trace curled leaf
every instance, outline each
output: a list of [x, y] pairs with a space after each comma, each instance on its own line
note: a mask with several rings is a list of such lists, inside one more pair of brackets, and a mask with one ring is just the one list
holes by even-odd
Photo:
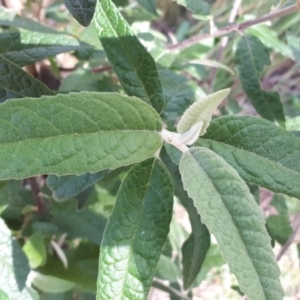
[[199, 136], [205, 134], [206, 130], [210, 123], [213, 112], [221, 102], [229, 93], [231, 89], [224, 89], [210, 95], [204, 98], [199, 100], [190, 106], [186, 111], [179, 122], [177, 126], [177, 131], [181, 134], [186, 132], [192, 128], [196, 124], [203, 121], [203, 125], [200, 132]]

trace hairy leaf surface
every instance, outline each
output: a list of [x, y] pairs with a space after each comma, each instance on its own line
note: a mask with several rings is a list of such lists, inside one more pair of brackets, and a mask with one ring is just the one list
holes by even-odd
[[166, 240], [172, 215], [173, 197], [173, 190], [172, 183], [167, 171], [161, 162], [156, 159], [149, 159], [141, 163], [134, 165], [126, 176], [118, 194], [115, 206], [109, 219], [101, 246], [99, 268], [97, 299], [101, 300], [122, 299], [146, 299], [148, 294], [163, 245]]
[[276, 121], [283, 126], [285, 121], [284, 113], [279, 94], [276, 92], [270, 92], [264, 91], [261, 87], [259, 80], [260, 73], [262, 72], [264, 66], [270, 64], [270, 57], [267, 49], [260, 41], [257, 37], [244, 34], [239, 43], [235, 56], [239, 76], [243, 89], [251, 101], [255, 109], [262, 117], [271, 121]]
[[164, 101], [163, 92], [154, 60], [145, 48], [140, 42], [131, 30], [128, 24], [113, 4], [111, 0], [98, 0], [94, 17], [94, 21], [100, 40], [104, 48], [108, 58], [118, 76], [121, 84], [128, 95], [138, 97], [154, 107], [157, 112], [161, 113], [165, 105]]
[[188, 131], [194, 125], [199, 122], [203, 122], [202, 128], [200, 134], [201, 136], [205, 133], [208, 126], [211, 120], [213, 112], [229, 93], [231, 89], [224, 89], [200, 99], [191, 105], [185, 112], [178, 124], [177, 129], [178, 133], [183, 133]]
[[249, 300], [281, 300], [284, 294], [279, 279], [280, 271], [275, 261], [270, 242], [270, 238], [266, 230], [264, 217], [245, 183], [234, 169], [219, 156], [210, 150], [203, 148], [195, 147], [184, 153], [181, 161], [179, 167], [183, 182], [184, 187], [189, 195], [194, 201], [195, 206], [202, 217], [202, 221], [216, 238], [225, 259], [228, 263], [231, 270], [235, 275], [239, 283], [241, 290], [247, 295]]
[[97, 0], [64, 0], [65, 5], [73, 16], [81, 25], [86, 27], [90, 24], [93, 17], [96, 4]]
[[82, 93], [61, 94], [53, 97], [45, 96], [38, 99], [31, 98], [10, 100], [0, 105], [0, 128], [2, 128], [0, 136], [0, 179], [15, 178], [23, 178], [39, 174], [55, 174], [59, 175], [78, 174], [89, 172], [96, 172], [107, 168], [114, 169], [124, 165], [129, 165], [153, 156], [163, 143], [160, 134], [162, 126], [160, 118], [153, 108], [137, 98], [107, 93]]
[[229, 116], [212, 121], [207, 133], [196, 142], [196, 145], [209, 148], [221, 156], [232, 166], [238, 171], [240, 175], [245, 181], [259, 185], [277, 193], [283, 193], [300, 199], [300, 159], [300, 140], [292, 134], [263, 119], [247, 116], [237, 117]]
[[10, 61], [6, 59], [0, 54], [0, 102], [4, 102], [6, 100], [11, 98], [28, 97], [39, 97], [43, 95], [52, 95], [55, 93], [46, 86], [41, 82], [37, 80], [21, 68]]

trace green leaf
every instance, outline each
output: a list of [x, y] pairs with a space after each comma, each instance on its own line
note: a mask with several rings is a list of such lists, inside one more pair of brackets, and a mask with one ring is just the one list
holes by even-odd
[[282, 105], [280, 101], [280, 95], [276, 92], [267, 92], [262, 89], [259, 80], [259, 76], [262, 71], [264, 66], [270, 64], [270, 57], [267, 49], [260, 41], [257, 37], [248, 35], [243, 35], [239, 42], [235, 55], [240, 80], [244, 91], [250, 99], [257, 112], [264, 118], [271, 121], [277, 121], [280, 125], [284, 126], [285, 119]]
[[197, 124], [199, 122], [203, 122], [202, 128], [200, 134], [201, 135], [205, 134], [206, 130], [209, 125], [211, 121], [212, 115], [214, 111], [217, 107], [224, 99], [229, 93], [231, 89], [224, 89], [200, 99], [189, 107], [185, 112], [178, 124], [177, 129], [178, 133], [184, 133], [191, 129], [193, 125]]
[[284, 294], [279, 280], [280, 272], [278, 267], [275, 261], [270, 242], [270, 238], [266, 230], [264, 217], [251, 194], [247, 186], [235, 170], [220, 157], [209, 149], [195, 147], [184, 153], [181, 161], [179, 167], [184, 186], [189, 196], [193, 199], [198, 212], [201, 213], [202, 221], [208, 228], [210, 232], [214, 235], [217, 241], [225, 259], [228, 263], [232, 273], [234, 273], [239, 283], [241, 290], [247, 295], [249, 300], [282, 299]]
[[46, 263], [47, 257], [45, 245], [43, 236], [41, 232], [34, 232], [29, 238], [26, 242], [23, 247], [23, 250], [27, 257], [28, 258], [30, 267], [33, 269], [43, 265]]
[[94, 22], [101, 42], [109, 60], [113, 67], [126, 93], [130, 96], [136, 96], [154, 107], [158, 113], [161, 113], [165, 105], [164, 100], [163, 92], [154, 60], [134, 34], [113, 3], [109, 0], [98, 0], [94, 18]]
[[106, 170], [95, 173], [87, 173], [79, 176], [75, 175], [68, 175], [59, 177], [55, 175], [49, 175], [46, 181], [47, 185], [53, 193], [52, 194], [53, 198], [59, 201], [63, 201], [71, 198], [77, 195], [84, 190], [91, 186], [105, 176], [109, 172]]
[[191, 10], [195, 18], [196, 17], [197, 18], [205, 16], [210, 14], [210, 12], [211, 4], [216, 1], [210, 0], [201, 0], [197, 1], [191, 0], [176, 0], [177, 3], [182, 5], [186, 7], [187, 9]]
[[45, 58], [53, 56], [62, 53], [80, 49], [86, 49], [92, 47], [87, 44], [82, 44], [75, 38], [66, 34], [58, 32], [41, 32], [32, 30], [18, 29], [12, 28], [10, 29], [4, 29], [0, 30], [0, 52], [5, 58], [22, 67], [26, 65], [32, 64]]
[[169, 257], [162, 254], [160, 257], [157, 265], [155, 277], [172, 282], [177, 282], [177, 281], [180, 277], [180, 272], [178, 267], [174, 261]]
[[0, 25], [3, 26], [8, 26], [12, 27], [21, 28], [29, 31], [45, 33], [56, 33], [58, 32], [54, 29], [50, 27], [46, 26], [27, 18], [19, 16], [15, 11], [6, 8], [2, 6], [0, 8]]
[[174, 72], [168, 69], [163, 68], [159, 68], [159, 76], [163, 89], [164, 97], [166, 102], [166, 106], [162, 115], [162, 119], [172, 126], [176, 123], [178, 117], [180, 117], [189, 106], [194, 102], [197, 86], [193, 82], [189, 82], [185, 77]]
[[[182, 247], [182, 269], [184, 288], [186, 289], [190, 287], [200, 271], [210, 245], [210, 235], [205, 225], [201, 222], [201, 218], [196, 209], [191, 198], [189, 198], [185, 190], [184, 190], [178, 166], [182, 155], [182, 153], [174, 147], [170, 145], [166, 145], [162, 150], [160, 155], [163, 161], [172, 175], [173, 182], [175, 189], [175, 194], [179, 199], [181, 203], [188, 212], [192, 229], [192, 233], [184, 243]], [[169, 154], [169, 158], [166, 154], [172, 153], [174, 159]]]
[[270, 215], [267, 220], [267, 224], [268, 230], [273, 238], [277, 241], [282, 245], [285, 244], [293, 232], [289, 219], [287, 206], [285, 202], [285, 199], [283, 195], [274, 195], [274, 196], [270, 204], [274, 207], [276, 208], [278, 214], [276, 215]]
[[0, 266], [1, 264], [0, 273], [0, 286], [2, 291], [8, 295], [10, 299], [14, 299], [31, 300], [33, 299], [27, 290], [25, 285], [29, 272], [29, 268], [27, 259], [25, 255], [22, 251], [20, 246], [17, 241], [12, 239], [10, 230], [6, 226], [3, 220], [0, 217]]
[[156, 6], [156, 0], [137, 0], [138, 3], [145, 9], [151, 13], [155, 15], [157, 15]]
[[37, 80], [18, 66], [6, 59], [0, 54], [0, 102], [3, 102], [10, 98], [29, 97], [39, 97], [43, 95], [53, 95], [54, 93], [46, 86], [41, 82]]
[[109, 168], [114, 169], [124, 165], [129, 165], [135, 162], [143, 160], [154, 155], [163, 142], [160, 133], [162, 126], [159, 116], [151, 107], [139, 99], [110, 93], [92, 93], [83, 92], [64, 95], [60, 94], [53, 97], [45, 96], [38, 99], [31, 98], [10, 100], [0, 105], [0, 127], [6, 129], [0, 136], [0, 180], [11, 178], [23, 178], [45, 173], [61, 175], [91, 173]]
[[196, 146], [203, 146], [209, 148], [221, 156], [233, 167], [238, 171], [240, 175], [245, 181], [259, 185], [277, 193], [283, 193], [300, 199], [300, 159], [300, 139], [288, 132], [263, 119], [247, 116], [237, 117], [229, 116], [212, 121], [210, 126], [206, 134], [196, 142]]
[[172, 215], [173, 197], [173, 192], [172, 183], [167, 171], [161, 162], [155, 159], [149, 159], [133, 166], [125, 178], [118, 194], [115, 206], [109, 219], [101, 246], [99, 267], [97, 299], [101, 300], [110, 299], [146, 299], [147, 297], [163, 245], [166, 240]]
[[76, 209], [77, 200], [71, 200], [64, 203], [60, 203], [56, 204], [52, 210], [53, 220], [52, 218], [52, 223], [58, 227], [61, 232], [64, 232], [73, 237], [77, 237], [86, 238], [98, 245], [100, 245], [102, 239], [103, 233], [105, 227], [106, 221], [103, 217], [91, 211], [90, 209], [86, 208], [79, 210]]
[[65, 292], [71, 289], [75, 286], [74, 282], [69, 281], [55, 277], [54, 276], [44, 275], [38, 272], [32, 271], [31, 270], [30, 277], [34, 286], [36, 287], [41, 291], [47, 293], [60, 293]]
[[300, 131], [300, 116], [297, 116], [297, 117], [287, 120], [286, 123], [287, 130], [292, 131]]
[[93, 17], [96, 4], [96, 0], [64, 0], [65, 5], [72, 15], [81, 25], [86, 27], [90, 24]]

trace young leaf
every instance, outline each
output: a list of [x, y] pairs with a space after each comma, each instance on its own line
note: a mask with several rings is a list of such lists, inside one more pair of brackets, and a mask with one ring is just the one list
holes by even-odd
[[270, 64], [269, 54], [267, 49], [256, 36], [244, 35], [239, 42], [235, 55], [240, 80], [244, 91], [250, 99], [257, 112], [264, 118], [271, 121], [277, 121], [280, 125], [284, 126], [285, 118], [282, 105], [280, 101], [280, 95], [276, 92], [267, 92], [262, 89], [259, 80], [259, 76], [262, 71], [264, 66]]
[[31, 98], [10, 100], [0, 105], [0, 126], [3, 130], [0, 135], [0, 180], [11, 178], [23, 178], [40, 174], [55, 174], [59, 175], [78, 174], [89, 172], [96, 172], [107, 168], [114, 169], [124, 165], [129, 165], [135, 162], [143, 160], [154, 155], [163, 143], [160, 134], [162, 126], [159, 116], [151, 107], [139, 99], [116, 94], [104, 93], [81, 92], [81, 93], [60, 94], [52, 97], [47, 96], [37, 99]]
[[276, 215], [270, 215], [267, 220], [267, 222], [268, 230], [273, 238], [282, 245], [285, 244], [293, 232], [290, 221], [289, 221], [287, 205], [286, 205], [284, 196], [282, 195], [274, 195], [274, 196], [270, 204], [274, 207], [276, 208], [278, 214]]
[[200, 133], [200, 136], [204, 134], [211, 120], [212, 115], [214, 111], [217, 107], [229, 93], [231, 89], [224, 89], [199, 100], [190, 106], [186, 111], [179, 122], [177, 126], [177, 131], [182, 134], [186, 132], [192, 128], [196, 124], [200, 122], [204, 122], [203, 123]]
[[45, 58], [62, 53], [84, 48], [87, 49], [92, 47], [87, 44], [82, 44], [75, 38], [66, 34], [58, 32], [48, 33], [30, 30], [30, 31], [19, 29], [21, 30], [13, 29], [3, 29], [0, 33], [0, 53], [6, 58], [21, 67], [27, 65], [32, 64]]
[[[191, 198], [190, 199], [184, 189], [178, 167], [179, 162], [178, 161], [181, 157], [182, 153], [174, 147], [168, 144], [160, 151], [161, 158], [167, 167], [172, 177], [175, 189], [175, 194], [188, 212], [190, 221], [191, 222], [192, 232], [188, 239], [184, 243], [182, 247], [182, 268], [184, 287], [186, 289], [190, 287], [200, 271], [210, 245], [210, 235], [205, 225], [201, 222], [201, 218], [196, 209]], [[166, 154], [172, 153], [175, 162], [171, 160], [172, 158]]]
[[114, 69], [124, 89], [129, 96], [136, 96], [154, 107], [158, 113], [161, 113], [165, 104], [161, 85], [154, 60], [137, 38], [131, 30], [129, 26], [117, 9], [111, 0], [98, 0], [93, 22], [94, 22], [100, 39], [108, 58]]
[[292, 134], [263, 119], [247, 116], [237, 117], [229, 116], [212, 121], [206, 134], [196, 142], [196, 146], [201, 146], [209, 148], [221, 156], [233, 167], [238, 171], [240, 175], [245, 181], [259, 185], [277, 193], [283, 193], [300, 199], [300, 159], [300, 140]]
[[64, 0], [65, 5], [72, 15], [81, 25], [86, 27], [90, 24], [93, 17], [96, 4], [96, 0]]
[[125, 179], [118, 193], [117, 200], [105, 230], [104, 237], [101, 246], [99, 268], [99, 273], [97, 283], [97, 300], [126, 299], [145, 300], [147, 297], [164, 242], [165, 243], [169, 230], [169, 225], [172, 217], [173, 193], [172, 183], [167, 171], [161, 162], [156, 159], [149, 159], [141, 163], [134, 165], [130, 170]]
[[41, 82], [37, 80], [18, 66], [6, 59], [0, 54], [0, 102], [4, 102], [6, 100], [11, 98], [28, 97], [39, 97], [43, 95], [53, 95], [54, 93], [46, 86]]
[[7, 295], [9, 299], [18, 299], [31, 300], [33, 299], [27, 290], [25, 285], [29, 272], [29, 268], [27, 259], [20, 246], [17, 241], [12, 239], [10, 230], [7, 227], [2, 219], [0, 218], [0, 282], [0, 287], [1, 291]]
[[281, 300], [284, 294], [279, 279], [280, 271], [275, 261], [270, 242], [270, 238], [266, 230], [264, 218], [261, 212], [244, 181], [239, 176], [237, 172], [219, 156], [208, 149], [195, 147], [191, 149], [183, 154], [179, 167], [183, 182], [184, 187], [187, 191], [188, 195], [193, 199], [196, 207], [202, 218], [202, 222], [206, 225], [211, 233], [215, 236], [221, 250], [225, 259], [228, 263], [231, 270], [235, 275], [239, 283], [241, 290], [247, 295], [249, 300], [263, 300], [268, 299], [277, 300]]
[[59, 201], [63, 201], [71, 198], [77, 195], [84, 190], [91, 186], [105, 176], [109, 172], [106, 170], [95, 173], [87, 173], [79, 176], [75, 175], [68, 175], [59, 177], [55, 175], [49, 175], [46, 181], [47, 185], [53, 193], [52, 196], [55, 199]]

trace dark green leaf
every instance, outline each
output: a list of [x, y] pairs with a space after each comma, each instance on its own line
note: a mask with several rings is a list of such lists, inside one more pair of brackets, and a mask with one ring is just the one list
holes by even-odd
[[0, 105], [0, 126], [3, 130], [0, 136], [0, 179], [29, 177], [38, 174], [53, 174], [62, 175], [75, 174], [79, 175], [88, 172], [95, 172], [109, 168], [114, 169], [124, 165], [129, 165], [135, 162], [143, 160], [154, 155], [161, 145], [162, 139], [160, 134], [162, 123], [157, 113], [148, 105], [139, 99], [116, 94], [102, 93], [83, 92], [64, 95], [60, 94], [52, 97], [47, 96], [37, 99], [30, 98], [10, 100]]
[[243, 89], [251, 101], [255, 109], [262, 117], [271, 121], [276, 121], [284, 127], [285, 117], [279, 95], [277, 92], [267, 92], [262, 89], [259, 80], [259, 76], [262, 71], [264, 66], [270, 64], [269, 54], [267, 49], [260, 41], [257, 37], [247, 35], [243, 35], [238, 45], [235, 55], [239, 76]]
[[272, 237], [282, 245], [286, 243], [290, 236], [293, 232], [293, 230], [290, 223], [288, 215], [288, 210], [286, 205], [284, 196], [280, 195], [274, 195], [274, 196], [271, 203], [270, 204], [274, 207], [275, 207], [277, 211], [277, 215], [272, 215], [268, 217], [267, 222], [268, 229]]
[[212, 121], [206, 134], [197, 141], [196, 145], [209, 148], [221, 156], [232, 166], [238, 171], [240, 175], [245, 181], [259, 185], [277, 193], [283, 193], [300, 199], [300, 159], [300, 139], [286, 131], [265, 120], [248, 116], [240, 117], [229, 116]]
[[21, 30], [13, 29], [3, 29], [0, 33], [0, 53], [7, 59], [20, 66], [28, 65], [36, 62], [48, 57], [54, 56], [58, 54], [75, 50], [85, 48], [87, 49], [91, 47], [87, 44], [82, 44], [75, 38], [66, 34], [58, 32], [48, 33], [31, 30], [31, 31], [20, 29]]
[[96, 4], [96, 0], [64, 0], [64, 3], [72, 15], [81, 25], [86, 27], [90, 24], [93, 17]]
[[53, 193], [52, 195], [55, 200], [61, 201], [69, 199], [77, 195], [84, 190], [91, 186], [102, 178], [106, 175], [108, 171], [104, 170], [96, 173], [87, 173], [79, 176], [75, 175], [68, 175], [59, 177], [55, 175], [49, 175], [46, 182], [49, 187]]
[[130, 96], [135, 96], [150, 104], [155, 108], [157, 112], [161, 113], [165, 105], [163, 93], [158, 74], [154, 60], [137, 38], [131, 30], [129, 26], [111, 1], [112, 0], [102, 0], [97, 2], [94, 20], [95, 25], [100, 39], [108, 58], [114, 69], [126, 93]]
[[73, 237], [79, 237], [88, 239], [96, 244], [100, 245], [106, 221], [103, 217], [93, 212], [89, 209], [85, 208], [81, 210], [76, 209], [77, 200], [70, 200], [70, 201], [63, 203], [56, 204], [52, 210], [53, 217], [52, 222], [54, 224], [58, 227], [61, 232], [64, 232]]
[[251, 194], [245, 182], [241, 179], [236, 171], [219, 156], [210, 150], [203, 148], [196, 147], [190, 149], [183, 154], [179, 167], [184, 186], [188, 194], [194, 201], [195, 206], [201, 214], [202, 222], [207, 226], [209, 230], [215, 237], [226, 261], [228, 262], [231, 272], [235, 274], [242, 291], [247, 295], [249, 300], [257, 300], [276, 299], [281, 300], [284, 294], [279, 280], [280, 272], [275, 260], [270, 243], [270, 238], [266, 230], [264, 217]]
[[6, 59], [0, 54], [0, 102], [4, 102], [6, 100], [11, 98], [28, 97], [39, 97], [43, 95], [53, 95], [54, 93], [49, 88], [26, 72], [23, 69]]
[[118, 194], [115, 206], [109, 219], [101, 246], [100, 256], [97, 299], [101, 300], [110, 299], [146, 299], [147, 297], [163, 245], [166, 240], [172, 215], [173, 197], [173, 192], [172, 183], [167, 171], [161, 162], [155, 159], [149, 159], [141, 163], [134, 165], [126, 176]]

